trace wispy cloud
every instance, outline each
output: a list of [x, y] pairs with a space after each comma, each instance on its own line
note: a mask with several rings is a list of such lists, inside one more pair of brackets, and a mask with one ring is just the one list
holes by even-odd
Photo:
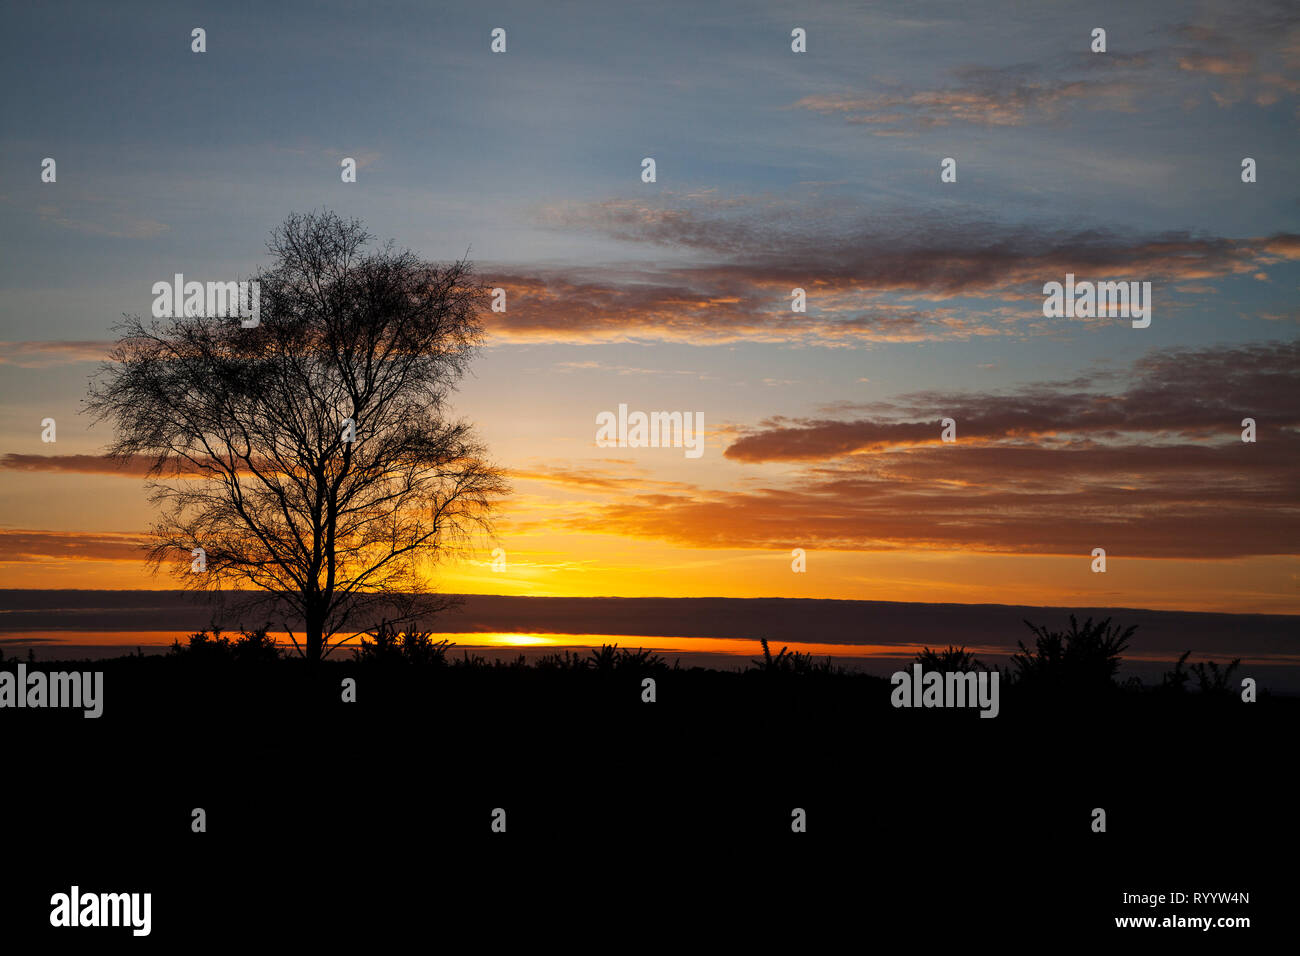
[[[1216, 288], [1211, 283], [1300, 257], [1300, 237], [1290, 233], [1244, 239], [1179, 232], [1139, 235], [989, 221], [954, 221], [923, 213], [876, 215], [868, 222], [852, 222], [841, 213], [822, 218], [815, 234], [792, 223], [782, 204], [758, 200], [733, 208], [697, 208], [620, 200], [553, 209], [552, 225], [650, 246], [706, 254], [703, 264], [677, 266], [645, 265], [493, 271], [490, 281], [510, 289], [510, 312], [488, 316], [490, 329], [498, 342], [592, 342], [667, 341], [712, 344], [746, 341], [834, 345], [964, 339], [1041, 331], [1041, 284], [1070, 272], [1100, 279], [1133, 279], [1181, 285], [1182, 302]], [[796, 314], [789, 309], [792, 288], [807, 290], [809, 311]], [[1002, 305], [975, 310], [954, 301], [963, 298], [1002, 299]]]
[[133, 533], [118, 533], [60, 532], [36, 530], [0, 530], [0, 561], [83, 560], [104, 561], [141, 562], [148, 544], [143, 536]]
[[[1098, 545], [1122, 557], [1221, 558], [1296, 554], [1300, 532], [1300, 343], [1177, 352], [1149, 356], [1132, 364], [1132, 384], [1115, 394], [1087, 388], [1086, 383], [1044, 384], [1005, 394], [922, 393], [875, 405], [875, 417], [840, 422], [776, 419], [737, 439], [726, 452], [729, 459], [746, 464], [777, 462], [804, 466], [793, 476], [764, 479], [760, 488], [650, 487], [637, 481], [601, 481], [599, 497], [551, 516], [551, 523], [567, 530], [659, 539], [688, 547], [786, 549], [793, 546], [869, 551], [904, 549], [1087, 556]], [[957, 419], [957, 444], [939, 443], [940, 415]], [[550, 473], [577, 491], [591, 486], [581, 470]], [[1240, 441], [1240, 421], [1254, 417], [1261, 432], [1255, 444]]]
[[86, 235], [120, 239], [150, 239], [167, 232], [171, 227], [154, 219], [132, 215], [125, 203], [115, 200], [81, 198], [61, 200], [57, 203], [43, 202], [35, 207], [36, 216], [48, 223]]
[[1145, 444], [1158, 445], [1173, 438], [1203, 440], [1239, 438], [1241, 418], [1249, 416], [1266, 423], [1276, 440], [1293, 445], [1300, 429], [1300, 342], [1285, 343], [1206, 350], [1175, 349], [1146, 356], [1132, 364], [1133, 383], [1117, 393], [1086, 387], [1082, 382], [1038, 385], [1003, 393], [915, 393], [864, 407], [875, 412], [873, 417], [854, 420], [774, 419], [737, 439], [726, 451], [726, 457], [739, 461], [821, 461], [899, 446], [939, 443], [940, 419], [955, 418], [963, 442], [1045, 441], [1058, 446], [1080, 441], [1112, 441], [1129, 434], [1155, 435]]
[[25, 368], [42, 368], [87, 362], [97, 362], [106, 360], [113, 343], [108, 341], [83, 340], [79, 341], [0, 341], [0, 365], [8, 365]]
[[[1293, 4], [1266, 1], [1244, 9], [1203, 9], [1199, 18], [1160, 33], [1157, 47], [1132, 51], [1130, 37], [1113, 30], [1106, 54], [1094, 54], [1075, 48], [1047, 61], [1000, 66], [968, 65], [949, 69], [946, 84], [925, 88], [876, 83], [869, 88], [808, 95], [793, 103], [793, 108], [839, 117], [881, 136], [903, 136], [958, 124], [992, 127], [1010, 127], [1057, 121], [1069, 110], [1134, 111], [1161, 96], [1182, 97], [1196, 104], [1202, 91], [1222, 108], [1248, 99], [1263, 107], [1300, 94], [1300, 19]], [[1070, 35], [1076, 44], [1086, 44], [1089, 35]], [[1213, 81], [1209, 88], [1194, 84], [1201, 80]]]
[[956, 80], [950, 88], [925, 90], [894, 89], [870, 93], [817, 94], [803, 97], [793, 107], [842, 117], [848, 122], [869, 127], [878, 135], [901, 135], [961, 123], [988, 126], [1016, 126], [1053, 119], [1067, 107], [1132, 111], [1141, 85], [1133, 80], [1101, 79], [1052, 80], [1041, 77], [1033, 66], [997, 69], [969, 67], [956, 72]]

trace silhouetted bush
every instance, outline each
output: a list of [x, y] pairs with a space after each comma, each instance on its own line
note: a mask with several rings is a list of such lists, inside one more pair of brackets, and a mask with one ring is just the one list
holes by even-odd
[[276, 661], [280, 658], [280, 650], [273, 638], [268, 635], [268, 625], [264, 625], [253, 631], [241, 630], [241, 636], [233, 641], [230, 646], [231, 656], [235, 661], [245, 664], [258, 664]]
[[1191, 652], [1188, 650], [1181, 655], [1172, 671], [1164, 672], [1160, 687], [1156, 690], [1167, 693], [1182, 694], [1186, 692], [1186, 686], [1191, 677], [1195, 675], [1200, 693], [1210, 697], [1223, 698], [1231, 696], [1238, 688], [1229, 685], [1241, 662], [1239, 658], [1232, 661], [1225, 667], [1220, 668], [1219, 664], [1213, 661], [1200, 662], [1191, 665], [1190, 672], [1184, 667]]
[[203, 629], [189, 636], [186, 645], [182, 645], [178, 640], [174, 641], [169, 651], [170, 656], [180, 656], [195, 662], [223, 662], [234, 661], [243, 664], [265, 664], [280, 660], [280, 649], [268, 633], [268, 624], [251, 631], [241, 629], [240, 636], [232, 640], [221, 633], [221, 627], [213, 625], [210, 629]]
[[1019, 640], [1020, 653], [1010, 656], [1014, 670], [1011, 675], [1014, 685], [1020, 689], [1036, 693], [1052, 693], [1072, 696], [1104, 694], [1116, 689], [1114, 678], [1120, 666], [1122, 652], [1127, 649], [1129, 639], [1136, 630], [1136, 625], [1122, 630], [1108, 618], [1096, 623], [1090, 617], [1081, 629], [1074, 615], [1070, 615], [1070, 631], [1052, 631], [1025, 621], [1036, 637], [1035, 646], [1032, 650]]
[[206, 628], [188, 636], [186, 645], [182, 645], [179, 640], [175, 640], [171, 646], [169, 653], [174, 656], [182, 656], [192, 660], [224, 660], [230, 658], [230, 640], [221, 634], [221, 628], [214, 625], [210, 630]]
[[602, 645], [599, 651], [593, 649], [590, 654], [590, 667], [598, 673], [605, 673], [628, 670], [644, 671], [661, 669], [666, 666], [664, 659], [649, 650], [639, 648], [635, 651], [613, 645]]
[[962, 672], [987, 669], [964, 646], [960, 647], [950, 645], [942, 651], [935, 651], [926, 647], [914, 657], [915, 662], [921, 664], [926, 671], [953, 672]]
[[823, 663], [815, 663], [811, 653], [789, 652], [787, 647], [783, 647], [777, 655], [773, 656], [766, 638], [760, 638], [764, 659], [750, 661], [760, 672], [768, 674], [828, 674], [836, 672], [829, 657]]
[[1190, 653], [1190, 650], [1183, 652], [1172, 671], [1167, 671], [1162, 675], [1161, 684], [1158, 690], [1164, 693], [1183, 694], [1186, 689], [1186, 684], [1189, 679], [1190, 675], [1185, 668], [1185, 664]]
[[1229, 682], [1241, 663], [1239, 658], [1231, 661], [1225, 668], [1221, 669], [1215, 661], [1194, 664], [1191, 669], [1197, 678], [1200, 692], [1212, 696], [1224, 697], [1232, 694], [1235, 688], [1229, 686]]
[[449, 649], [455, 645], [447, 640], [433, 641], [432, 633], [409, 630], [399, 631], [395, 626], [383, 621], [367, 642], [364, 637], [361, 644], [356, 650], [356, 658], [361, 661], [383, 663], [400, 663], [424, 666], [443, 667], [447, 662], [446, 656]]
[[567, 671], [584, 670], [587, 665], [587, 659], [566, 649], [562, 654], [558, 652], [541, 656], [535, 660], [534, 667], [540, 671]]

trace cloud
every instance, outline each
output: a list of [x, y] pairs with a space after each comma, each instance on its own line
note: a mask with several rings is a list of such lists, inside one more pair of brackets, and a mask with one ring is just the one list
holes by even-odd
[[[629, 536], [696, 548], [787, 550], [792, 546], [849, 551], [921, 550], [1086, 556], [1103, 546], [1112, 558], [1225, 559], [1297, 553], [1300, 524], [1300, 340], [1215, 348], [1154, 350], [1115, 372], [988, 392], [924, 391], [872, 403], [838, 403], [843, 419], [776, 417], [734, 434], [724, 458], [745, 472], [733, 488], [706, 488], [690, 482], [659, 480], [632, 459], [561, 465], [535, 464], [512, 471], [514, 481], [543, 483], [566, 493], [536, 500], [537, 520], [517, 522], [525, 529]], [[0, 534], [0, 560], [139, 560], [139, 537], [8, 530]], [[107, 459], [88, 455], [10, 455], [0, 459], [0, 468], [120, 474]], [[957, 419], [957, 443], [938, 442], [940, 417]], [[1258, 442], [1240, 441], [1241, 420], [1256, 419]]]
[[103, 455], [41, 455], [8, 453], [0, 456], [0, 469], [14, 470], [87, 474], [103, 474], [127, 477], [146, 477], [149, 463], [141, 458], [134, 458], [126, 462]]
[[1225, 435], [1238, 436], [1241, 418], [1249, 416], [1266, 423], [1284, 440], [1295, 439], [1300, 420], [1300, 343], [1289, 342], [1210, 350], [1172, 349], [1147, 356], [1133, 363], [1134, 382], [1118, 394], [1059, 385], [1035, 385], [1004, 394], [915, 393], [864, 407], [877, 411], [875, 417], [853, 420], [775, 419], [738, 439], [724, 452], [727, 458], [741, 462], [822, 461], [900, 446], [940, 443], [941, 418], [955, 418], [961, 442], [1105, 440], [1138, 434], [1204, 440]]
[[142, 562], [148, 543], [143, 536], [131, 533], [99, 533], [59, 532], [35, 530], [0, 530], [0, 561], [85, 560]]
[[[934, 550], [985, 553], [1075, 555], [1084, 561], [1094, 547], [1103, 546], [1113, 558], [1223, 558], [1295, 554], [1300, 525], [1296, 509], [1295, 458], [1269, 448], [1248, 463], [1241, 449], [1168, 449], [1113, 461], [1090, 449], [1057, 450], [1044, 468], [1041, 449], [1007, 449], [983, 463], [955, 449], [926, 449], [904, 463], [888, 457], [871, 470], [840, 469], [813, 473], [792, 486], [755, 490], [641, 494], [589, 504], [553, 517], [548, 526], [584, 533], [612, 533], [667, 541], [685, 547], [788, 550], [791, 546], [844, 551]], [[1007, 481], [1009, 470], [1030, 469], [1033, 481]], [[1213, 500], [1205, 497], [1205, 480], [1226, 482]]]
[[817, 94], [801, 98], [793, 107], [842, 117], [850, 123], [868, 126], [878, 135], [897, 135], [956, 124], [992, 126], [1019, 126], [1056, 117], [1067, 107], [1132, 111], [1141, 85], [1134, 81], [1082, 79], [1050, 80], [1039, 77], [1033, 67], [994, 69], [971, 67], [956, 71], [956, 83], [948, 88], [924, 90], [897, 89], [876, 93]]
[[[1203, 90], [1202, 81], [1213, 81], [1210, 97], [1225, 109], [1249, 97], [1263, 107], [1300, 94], [1300, 21], [1293, 4], [1266, 2], [1253, 4], [1248, 12], [1229, 9], [1161, 32], [1159, 47], [1125, 54], [1114, 48], [1103, 54], [1088, 53], [1088, 34], [1078, 41], [1084, 48], [1062, 52], [1048, 61], [997, 66], [969, 65], [949, 70], [946, 84], [928, 88], [876, 84], [872, 89], [813, 94], [797, 100], [792, 108], [838, 117], [880, 136], [900, 136], [958, 124], [991, 127], [1014, 127], [1057, 120], [1069, 110], [1136, 111], [1141, 101], [1161, 97], [1189, 99], [1188, 83], [1197, 84], [1190, 93]], [[1130, 45], [1132, 37], [1113, 30], [1109, 38], [1112, 47]]]
[[36, 208], [36, 213], [43, 220], [51, 224], [88, 235], [100, 237], [132, 239], [150, 239], [169, 231], [170, 226], [152, 219], [135, 217], [126, 211], [126, 204], [120, 201], [90, 198], [69, 199], [58, 203], [41, 203]]
[[1222, 76], [1238, 76], [1250, 73], [1254, 63], [1254, 57], [1247, 51], [1233, 51], [1231, 56], [1223, 56], [1199, 53], [1190, 53], [1178, 59], [1178, 68], [1184, 70]]
[[25, 368], [42, 368], [87, 362], [105, 361], [114, 343], [106, 341], [82, 340], [78, 341], [0, 341], [0, 365], [9, 365]]
[[511, 469], [510, 478], [516, 481], [536, 481], [572, 489], [608, 491], [641, 489], [652, 487], [663, 490], [687, 489], [688, 485], [678, 482], [651, 479], [645, 476], [644, 470], [634, 467], [631, 462], [625, 460], [618, 464], [590, 465], [584, 467], [539, 465], [531, 468]]
[[[0, 456], [0, 470], [108, 475], [118, 477], [148, 478], [153, 458], [138, 456], [123, 460], [106, 455], [73, 454], [69, 455], [46, 455], [7, 453]], [[191, 464], [172, 460], [157, 477], [156, 480], [183, 479], [199, 479], [207, 476]], [[280, 473], [277, 464], [266, 458], [253, 458], [262, 473]], [[237, 471], [241, 474], [251, 473], [244, 464], [238, 463]]]
[[1274, 256], [1279, 259], [1294, 260], [1300, 259], [1300, 234], [1284, 234], [1270, 238], [1262, 244], [1263, 252], [1269, 256]]
[[[662, 540], [686, 547], [788, 550], [791, 546], [852, 551], [925, 550], [1089, 556], [1093, 547], [1104, 547], [1112, 557], [1216, 558], [1296, 554], [1300, 533], [1300, 342], [1151, 354], [1131, 365], [1132, 384], [1113, 395], [1073, 383], [1048, 383], [1003, 394], [921, 393], [879, 405], [874, 418], [840, 422], [776, 419], [740, 438], [727, 451], [726, 458], [749, 467], [770, 463], [803, 466], [796, 474], [747, 481], [741, 490], [603, 482], [598, 498], [550, 516], [547, 525], [581, 533], [609, 533]], [[937, 418], [945, 412], [958, 419], [958, 443], [941, 444]], [[1240, 421], [1247, 416], [1257, 419], [1260, 439], [1254, 444], [1240, 441]]]
[[557, 373], [568, 374], [577, 371], [598, 371], [623, 375], [682, 375], [694, 377], [701, 380], [706, 380], [714, 377], [704, 373], [688, 370], [677, 370], [653, 369], [612, 364], [593, 361], [573, 361], [556, 363], [554, 369]]
[[[593, 343], [652, 341], [717, 344], [745, 341], [831, 346], [883, 342], [917, 342], [1028, 334], [1061, 326], [1041, 322], [1042, 284], [1070, 273], [1096, 280], [1137, 280], [1183, 286], [1175, 302], [1186, 303], [1221, 279], [1258, 272], [1262, 265], [1300, 256], [1300, 235], [1286, 234], [1240, 239], [1182, 232], [1132, 236], [1096, 229], [1057, 228], [981, 220], [960, 221], [912, 211], [874, 215], [868, 223], [837, 210], [806, 209], [803, 217], [790, 218], [782, 201], [692, 208], [617, 200], [590, 204], [568, 204], [548, 210], [544, 218], [555, 226], [692, 254], [694, 262], [677, 266], [652, 264], [541, 270], [493, 269], [489, 282], [509, 289], [509, 312], [486, 317], [494, 341]], [[808, 312], [791, 313], [791, 292], [795, 287], [807, 290]], [[996, 307], [959, 302], [968, 298], [1002, 299]]]
[[330, 147], [321, 151], [337, 163], [341, 163], [342, 159], [350, 157], [355, 160], [357, 169], [364, 169], [382, 158], [382, 154], [375, 151], [348, 152], [336, 147]]

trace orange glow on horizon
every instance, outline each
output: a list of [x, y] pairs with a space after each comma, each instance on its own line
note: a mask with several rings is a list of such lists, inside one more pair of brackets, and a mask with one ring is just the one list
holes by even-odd
[[[590, 634], [502, 632], [434, 632], [431, 639], [450, 641], [449, 656], [454, 660], [462, 652], [532, 649], [580, 653], [608, 645], [631, 651], [646, 650], [669, 658], [673, 654], [704, 654], [733, 657], [740, 663], [763, 658], [759, 638], [731, 638]], [[8, 658], [22, 658], [30, 641], [37, 651], [57, 649], [62, 646], [105, 648], [119, 648], [122, 654], [131, 654], [137, 647], [157, 653], [178, 640], [184, 645], [191, 632], [173, 631], [51, 631], [1, 632]], [[813, 656], [817, 660], [851, 660], [910, 661], [926, 646], [934, 646], [934, 642], [886, 644], [773, 641], [768, 644], [774, 657], [783, 649]], [[1300, 665], [1300, 654], [1260, 654], [1241, 659], [1246, 664]], [[992, 658], [1008, 656], [1015, 648], [988, 646], [965, 646], [975, 657]], [[1125, 654], [1127, 662], [1167, 663], [1176, 659], [1176, 654]], [[332, 659], [344, 659], [359, 643], [354, 639], [345, 643], [332, 642]], [[285, 632], [268, 632], [282, 649], [292, 656], [294, 648]], [[236, 632], [224, 632], [229, 637], [237, 636]]]

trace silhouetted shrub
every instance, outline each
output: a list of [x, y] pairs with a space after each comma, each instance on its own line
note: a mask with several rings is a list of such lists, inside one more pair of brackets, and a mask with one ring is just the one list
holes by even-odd
[[268, 625], [264, 625], [253, 631], [241, 630], [241, 636], [230, 643], [230, 653], [233, 660], [244, 664], [263, 664], [277, 661], [280, 657], [280, 649], [268, 634]]
[[1051, 631], [1024, 621], [1036, 637], [1035, 648], [1031, 650], [1019, 640], [1020, 653], [1012, 655], [1013, 683], [1020, 688], [1038, 693], [1056, 693], [1070, 695], [1094, 695], [1115, 690], [1114, 678], [1120, 666], [1122, 652], [1127, 649], [1129, 639], [1136, 630], [1136, 625], [1122, 630], [1108, 618], [1096, 623], [1090, 618], [1080, 628], [1074, 615], [1070, 615], [1070, 628], [1069, 632]]
[[787, 647], [783, 647], [777, 655], [772, 656], [767, 638], [759, 638], [765, 657], [761, 660], [754, 660], [750, 662], [761, 672], [769, 674], [829, 674], [835, 672], [829, 656], [825, 662], [815, 663], [811, 653], [789, 652]]
[[630, 669], [640, 671], [661, 669], [666, 666], [663, 658], [649, 650], [639, 648], [635, 651], [613, 645], [602, 645], [598, 651], [594, 649], [589, 654], [589, 666], [598, 673], [608, 673]]
[[1197, 677], [1200, 693], [1215, 696], [1226, 696], [1231, 694], [1235, 688], [1230, 687], [1229, 683], [1241, 662], [1239, 658], [1233, 660], [1222, 670], [1215, 661], [1193, 664], [1192, 671]]
[[447, 640], [433, 641], [431, 633], [410, 630], [400, 631], [395, 626], [385, 621], [381, 623], [368, 642], [364, 638], [355, 655], [359, 660], [383, 663], [403, 663], [421, 666], [445, 666], [447, 651], [455, 645]]
[[558, 652], [541, 656], [535, 660], [534, 667], [540, 671], [565, 671], [584, 670], [587, 666], [587, 659], [566, 649], [562, 654]]
[[927, 647], [915, 656], [915, 662], [921, 664], [926, 671], [961, 672], [986, 669], [964, 646], [960, 647], [949, 645], [946, 649], [937, 652]]
[[1187, 690], [1185, 686], [1191, 675], [1185, 670], [1185, 664], [1190, 653], [1189, 649], [1181, 655], [1172, 671], [1168, 671], [1163, 674], [1159, 690], [1166, 693], [1182, 694]]
[[243, 664], [261, 664], [272, 663], [280, 659], [280, 649], [268, 634], [268, 624], [251, 631], [241, 629], [240, 636], [232, 640], [223, 634], [220, 627], [213, 625], [211, 631], [204, 629], [189, 636], [186, 646], [175, 640], [168, 651], [171, 656], [181, 656], [196, 662], [223, 662], [234, 661]]
[[230, 639], [221, 634], [221, 628], [213, 625], [210, 634], [207, 628], [188, 636], [186, 645], [182, 645], [179, 640], [175, 640], [171, 646], [169, 653], [174, 656], [183, 656], [190, 660], [228, 660], [230, 656]]

